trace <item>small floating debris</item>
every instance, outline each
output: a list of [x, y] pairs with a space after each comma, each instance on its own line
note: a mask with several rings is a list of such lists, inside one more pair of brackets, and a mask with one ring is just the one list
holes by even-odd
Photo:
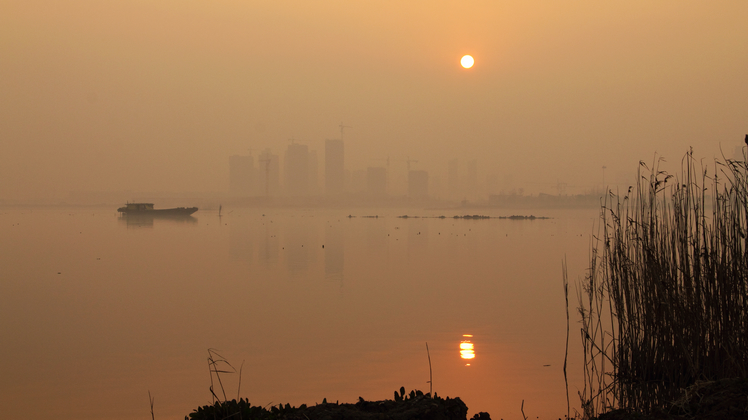
[[[532, 215], [491, 216], [475, 214], [472, 215], [468, 214], [466, 215], [455, 215], [450, 218], [455, 219], [479, 220], [488, 219], [497, 219], [520, 220], [542, 220], [551, 219], [551, 217], [538, 216]], [[428, 219], [430, 218], [445, 219], [449, 216], [442, 215], [438, 216], [427, 216], [407, 215], [396, 216], [396, 218], [405, 219]], [[380, 217], [377, 215], [355, 216], [350, 213], [346, 218], [354, 218], [358, 217], [365, 218], [378, 218]]]
[[466, 215], [460, 216], [456, 215], [452, 217], [455, 219], [490, 219], [491, 217], [492, 216], [478, 215]]
[[520, 215], [514, 215], [506, 217], [501, 217], [501, 218], [513, 220], [534, 220], [538, 219], [540, 220], [551, 219], [548, 217], [537, 217], [533, 215], [528, 216]]

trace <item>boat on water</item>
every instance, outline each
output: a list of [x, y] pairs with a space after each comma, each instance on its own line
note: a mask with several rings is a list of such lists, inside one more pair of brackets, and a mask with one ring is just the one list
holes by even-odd
[[188, 216], [198, 211], [198, 207], [182, 207], [163, 209], [155, 209], [153, 203], [127, 203], [126, 206], [118, 208], [118, 211], [124, 215], [143, 215], [184, 216]]

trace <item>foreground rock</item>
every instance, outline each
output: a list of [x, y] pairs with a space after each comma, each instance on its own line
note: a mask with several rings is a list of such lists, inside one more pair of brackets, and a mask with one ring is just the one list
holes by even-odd
[[[270, 407], [269, 409], [252, 405], [243, 399], [216, 403], [198, 408], [185, 419], [190, 420], [210, 420], [227, 418], [249, 420], [341, 420], [346, 419], [375, 420], [380, 419], [403, 420], [419, 419], [426, 420], [465, 420], [467, 415], [467, 406], [458, 398], [443, 398], [436, 396], [432, 397], [419, 391], [412, 391], [406, 395], [403, 387], [399, 394], [395, 392], [395, 400], [373, 401], [367, 401], [362, 398], [355, 404], [328, 403], [325, 399], [320, 405], [293, 407], [288, 404]], [[485, 413], [481, 413], [474, 418], [490, 420], [489, 416]]]

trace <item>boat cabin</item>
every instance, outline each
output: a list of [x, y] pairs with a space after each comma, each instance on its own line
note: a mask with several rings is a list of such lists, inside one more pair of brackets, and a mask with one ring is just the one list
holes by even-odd
[[127, 203], [125, 209], [125, 211], [129, 212], [144, 211], [154, 210], [154, 204], [152, 203]]

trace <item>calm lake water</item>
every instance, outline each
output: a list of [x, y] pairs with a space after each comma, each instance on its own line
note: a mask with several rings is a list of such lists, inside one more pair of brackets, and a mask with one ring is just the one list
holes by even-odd
[[[114, 208], [10, 208], [0, 208], [0, 410], [3, 418], [110, 419], [150, 419], [149, 390], [154, 399], [155, 419], [181, 419], [195, 408], [211, 402], [207, 349], [214, 348], [242, 372], [239, 390], [239, 374], [221, 376], [228, 398], [247, 397], [254, 405], [319, 403], [323, 400], [346, 402], [387, 399], [399, 388], [429, 390], [429, 353], [431, 359], [434, 391], [441, 396], [459, 397], [469, 406], [469, 415], [486, 410], [495, 419], [521, 418], [521, 403], [528, 418], [556, 419], [567, 414], [563, 369], [567, 322], [560, 265], [566, 256], [569, 268], [572, 324], [569, 372], [571, 407], [577, 407], [582, 365], [574, 281], [585, 273], [597, 210], [547, 211], [470, 210], [485, 215], [531, 214], [554, 217], [548, 220], [475, 220], [451, 219], [463, 210], [296, 210], [224, 208], [220, 219], [217, 211], [200, 211], [187, 221], [166, 219], [130, 221], [118, 217]], [[463, 360], [459, 347], [467, 340], [473, 345], [475, 358]], [[397, 218], [403, 214], [448, 218]]]

